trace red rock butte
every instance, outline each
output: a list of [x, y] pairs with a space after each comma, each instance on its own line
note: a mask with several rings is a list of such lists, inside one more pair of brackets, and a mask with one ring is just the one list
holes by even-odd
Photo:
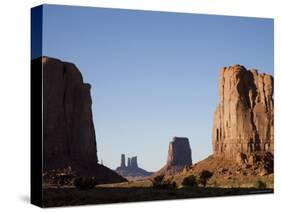
[[84, 83], [82, 75], [78, 69], [74, 64], [47, 57], [37, 58], [43, 65], [43, 167], [44, 171], [56, 169], [62, 169], [70, 166], [79, 176], [95, 177], [99, 183], [109, 183], [127, 181], [116, 173], [108, 168], [98, 163], [95, 131], [92, 114], [92, 101], [90, 92], [91, 88], [90, 84]]
[[192, 151], [190, 145], [189, 139], [185, 137], [173, 137], [173, 140], [169, 143], [169, 147], [168, 152], [167, 161], [166, 165], [159, 170], [153, 174], [153, 176], [162, 175], [173, 175], [177, 173], [182, 171], [183, 169], [192, 165]]
[[264, 154], [269, 153], [273, 155], [274, 143], [274, 112], [273, 89], [273, 78], [271, 75], [260, 73], [256, 70], [246, 70], [246, 68], [240, 65], [233, 65], [235, 66], [225, 67], [220, 71], [219, 82], [219, 101], [214, 115], [212, 137], [214, 157], [223, 157], [241, 162], [241, 160], [248, 161], [252, 157], [258, 154]]

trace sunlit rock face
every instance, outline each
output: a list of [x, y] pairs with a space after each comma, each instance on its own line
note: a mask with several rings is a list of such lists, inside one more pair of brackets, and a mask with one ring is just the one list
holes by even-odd
[[214, 114], [212, 138], [213, 148], [214, 155], [223, 157], [240, 162], [244, 160], [249, 161], [255, 156], [269, 154], [273, 155], [274, 143], [274, 112], [273, 89], [273, 78], [271, 75], [260, 73], [256, 70], [246, 70], [246, 68], [240, 65], [233, 65], [235, 66], [225, 67], [220, 72], [218, 89], [219, 87], [219, 102]]

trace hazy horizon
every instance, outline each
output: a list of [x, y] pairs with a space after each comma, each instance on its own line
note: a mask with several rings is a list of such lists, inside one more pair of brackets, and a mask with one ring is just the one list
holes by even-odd
[[273, 19], [207, 15], [129, 10], [49, 5], [43, 5], [43, 55], [74, 63], [82, 73], [84, 82], [92, 84], [91, 92], [93, 103], [93, 118], [97, 140], [97, 148], [99, 161], [103, 160], [103, 164], [113, 169], [120, 165], [121, 153], [127, 157], [138, 156], [138, 162], [140, 167], [149, 171], [156, 171], [165, 165], [168, 151], [168, 145], [174, 136], [185, 137], [189, 139], [192, 150], [192, 161], [196, 162], [205, 158], [213, 152], [211, 143], [213, 114], [218, 102], [218, 80], [219, 72], [222, 67], [237, 64], [243, 65], [248, 69], [255, 68], [259, 71], [273, 75], [274, 70], [273, 51]]

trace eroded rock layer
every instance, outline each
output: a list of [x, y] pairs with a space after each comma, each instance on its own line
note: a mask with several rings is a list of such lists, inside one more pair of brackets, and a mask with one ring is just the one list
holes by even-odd
[[273, 78], [271, 75], [260, 73], [256, 70], [246, 70], [246, 68], [240, 65], [236, 65], [234, 66], [226, 67], [221, 70], [219, 78], [219, 103], [214, 114], [212, 139], [214, 155], [223, 157], [234, 160], [241, 163], [243, 160], [249, 162], [262, 155], [267, 157], [273, 155], [274, 143], [273, 144], [274, 136], [274, 115], [273, 92]]

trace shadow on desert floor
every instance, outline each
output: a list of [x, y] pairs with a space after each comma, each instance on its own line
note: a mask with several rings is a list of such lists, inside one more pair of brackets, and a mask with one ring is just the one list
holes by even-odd
[[100, 204], [111, 203], [131, 202], [163, 200], [182, 199], [188, 198], [209, 197], [225, 196], [238, 195], [257, 194], [264, 193], [273, 193], [273, 189], [242, 188], [229, 188], [203, 187], [189, 188], [167, 189], [143, 188], [136, 187], [130, 188], [99, 188], [101, 187], [88, 190], [80, 190], [73, 188], [61, 188], [43, 189], [43, 197], [44, 207], [54, 207], [68, 205]]

